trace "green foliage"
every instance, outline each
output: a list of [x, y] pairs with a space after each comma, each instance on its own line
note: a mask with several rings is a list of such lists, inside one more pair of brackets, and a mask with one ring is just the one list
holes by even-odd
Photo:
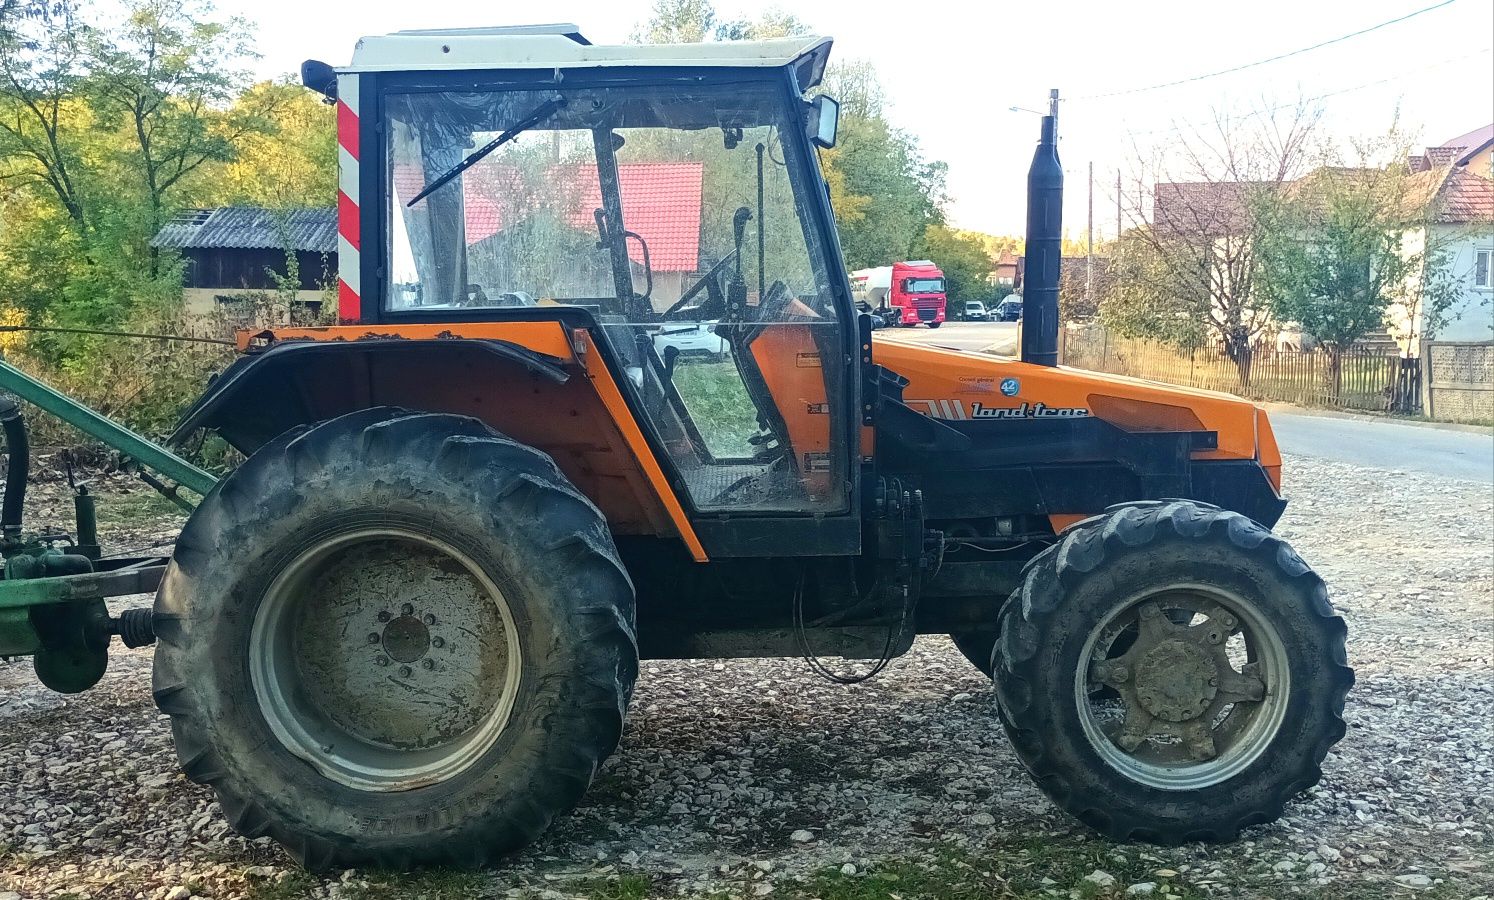
[[[219, 18], [200, 0], [128, 0], [118, 12], [123, 19], [104, 28], [100, 10], [64, 0], [5, 0], [0, 3], [0, 320], [7, 324], [126, 330], [165, 335], [209, 330], [214, 324], [189, 319], [182, 303], [182, 261], [173, 253], [151, 249], [149, 240], [168, 217], [181, 207], [249, 202], [276, 207], [329, 204], [335, 199], [336, 153], [332, 111], [286, 81], [249, 86], [244, 65], [252, 56], [246, 22]], [[0, 346], [31, 371], [137, 429], [160, 435], [201, 391], [206, 375], [231, 357], [225, 347], [38, 332], [4, 338]], [[76, 443], [76, 437], [60, 429], [39, 438]]]
[[1364, 335], [1382, 327], [1393, 303], [1444, 311], [1456, 295], [1456, 284], [1447, 276], [1447, 260], [1439, 247], [1426, 245], [1432, 215], [1416, 185], [1417, 179], [1397, 166], [1387, 167], [1323, 168], [1294, 186], [1294, 190], [1273, 207], [1274, 223], [1262, 244], [1262, 294], [1279, 320], [1297, 322], [1335, 358]]
[[933, 260], [945, 274], [947, 297], [952, 310], [967, 300], [987, 300], [995, 292], [987, 280], [994, 263], [986, 249], [986, 244], [978, 238], [941, 225], [932, 225], [925, 229], [923, 244], [917, 255]]
[[1155, 339], [1184, 349], [1204, 346], [1209, 335], [1211, 297], [1206, 276], [1207, 264], [1194, 257], [1194, 248], [1185, 243], [1155, 240], [1148, 232], [1150, 228], [1137, 228], [1126, 232], [1112, 247], [1111, 262], [1115, 276], [1109, 287], [1100, 297], [1099, 317], [1105, 327], [1127, 337]]

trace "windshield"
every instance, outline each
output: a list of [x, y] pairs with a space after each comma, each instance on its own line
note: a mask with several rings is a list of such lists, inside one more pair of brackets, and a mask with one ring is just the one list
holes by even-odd
[[[803, 302], [828, 296], [826, 269], [812, 229], [803, 228], [781, 130], [787, 125], [782, 97], [770, 84], [748, 82], [694, 87], [667, 86], [393, 94], [388, 99], [390, 153], [392, 273], [388, 303], [391, 308], [520, 307], [552, 302], [589, 304], [642, 321], [671, 308], [707, 273], [742, 270], [750, 301], [777, 281]], [[756, 220], [760, 206], [764, 223], [760, 242]]]
[[943, 278], [910, 278], [905, 281], [905, 293], [941, 293], [945, 290]]
[[711, 83], [640, 84], [394, 93], [386, 96], [390, 273], [386, 308], [407, 313], [457, 309], [519, 310], [561, 304], [592, 309], [618, 382], [673, 462], [678, 479], [696, 508], [788, 512], [836, 512], [848, 509], [850, 396], [843, 366], [845, 329], [834, 299], [845, 294], [845, 274], [833, 290], [821, 226], [814, 224], [823, 185], [815, 176], [799, 104], [781, 81], [712, 78]]

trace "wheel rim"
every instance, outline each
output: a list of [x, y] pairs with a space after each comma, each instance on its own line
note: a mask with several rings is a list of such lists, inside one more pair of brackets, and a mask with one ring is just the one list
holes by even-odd
[[1104, 762], [1134, 781], [1163, 790], [1196, 790], [1225, 782], [1251, 765], [1265, 752], [1281, 728], [1291, 690], [1286, 648], [1278, 632], [1249, 600], [1234, 592], [1213, 586], [1182, 584], [1136, 595], [1117, 604], [1088, 635], [1075, 675], [1074, 693], [1085, 735]]
[[272, 582], [257, 609], [250, 636], [250, 674], [259, 707], [273, 733], [287, 749], [339, 784], [367, 791], [403, 791], [446, 781], [466, 770], [494, 745], [511, 717], [523, 666], [513, 614], [502, 591], [465, 553], [436, 538], [399, 528], [380, 527], [329, 537], [299, 554]]

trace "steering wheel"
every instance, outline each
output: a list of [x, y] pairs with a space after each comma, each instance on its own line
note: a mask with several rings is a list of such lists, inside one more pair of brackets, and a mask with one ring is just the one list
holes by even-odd
[[[725, 295], [720, 283], [720, 275], [739, 254], [739, 250], [733, 250], [715, 265], [682, 294], [679, 299], [660, 315], [660, 320], [669, 321], [687, 318], [683, 314], [688, 313], [691, 318], [701, 320], [712, 318], [718, 318], [725, 313]], [[707, 299], [693, 307], [686, 307], [702, 289], [707, 293]], [[709, 315], [713, 311], [715, 315]]]

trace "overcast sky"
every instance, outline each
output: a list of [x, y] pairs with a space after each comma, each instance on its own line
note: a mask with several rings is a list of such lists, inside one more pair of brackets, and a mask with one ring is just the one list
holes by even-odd
[[[1264, 0], [1230, 5], [1183, 0], [996, 3], [944, 0], [888, 5], [864, 0], [818, 0], [789, 6], [816, 31], [836, 39], [832, 57], [874, 59], [888, 97], [893, 124], [917, 132], [927, 157], [948, 162], [952, 224], [993, 233], [1020, 234], [1024, 219], [1024, 177], [1037, 133], [1038, 117], [1008, 107], [1042, 108], [1052, 87], [1071, 99], [1060, 107], [1061, 154], [1068, 174], [1065, 230], [1077, 237], [1085, 228], [1086, 168], [1092, 160], [1096, 170], [1096, 230], [1101, 236], [1114, 232], [1116, 167], [1131, 168], [1132, 143], [1167, 143], [1179, 123], [1209, 122], [1215, 109], [1242, 110], [1323, 96], [1324, 128], [1336, 136], [1383, 134], [1399, 108], [1402, 123], [1432, 146], [1494, 121], [1494, 1], [1461, 0], [1361, 36], [1279, 61], [1174, 87], [1093, 99], [1082, 98], [1177, 81], [1305, 48], [1430, 6], [1440, 0]], [[466, 0], [365, 0], [357, 5], [284, 0], [219, 0], [219, 10], [244, 15], [258, 24], [261, 75], [292, 73], [306, 57], [345, 65], [357, 37], [401, 29], [572, 21], [595, 43], [622, 42], [652, 4], [645, 0], [556, 0], [534, 5]], [[752, 18], [766, 3], [716, 0], [722, 18]]]

